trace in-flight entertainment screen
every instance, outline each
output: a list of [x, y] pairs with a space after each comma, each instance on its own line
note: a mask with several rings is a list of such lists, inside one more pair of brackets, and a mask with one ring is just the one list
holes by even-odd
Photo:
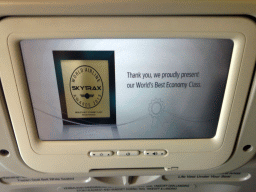
[[233, 41], [229, 39], [189, 39], [160, 38], [156, 39], [75, 39], [25, 40], [21, 41], [21, 48], [38, 132], [40, 140], [103, 140], [136, 139], [180, 139], [211, 138], [215, 136], [219, 118], [226, 85], [233, 47]]

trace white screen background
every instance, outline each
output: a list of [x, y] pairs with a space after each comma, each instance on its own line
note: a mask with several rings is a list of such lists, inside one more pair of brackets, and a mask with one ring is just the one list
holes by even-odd
[[[228, 39], [54, 39], [52, 40], [22, 40], [21, 46], [28, 83], [39, 136], [41, 140], [76, 140], [111, 139], [171, 139], [194, 138], [213, 138], [216, 132], [220, 112], [227, 79], [233, 46], [233, 42]], [[116, 112], [117, 125], [85, 125], [73, 126], [63, 125], [61, 110], [52, 51], [105, 51], [114, 51], [115, 57]], [[138, 88], [137, 85], [146, 83], [151, 88]], [[127, 73], [140, 74], [140, 78], [133, 78]], [[176, 85], [181, 87], [166, 88], [167, 83]], [[156, 82], [165, 86], [161, 88], [155, 86]], [[153, 78], [142, 78], [147, 73]], [[160, 78], [154, 77], [155, 73], [160, 73]], [[133, 83], [135, 88], [130, 88]], [[164, 78], [164, 74], [170, 75]]]

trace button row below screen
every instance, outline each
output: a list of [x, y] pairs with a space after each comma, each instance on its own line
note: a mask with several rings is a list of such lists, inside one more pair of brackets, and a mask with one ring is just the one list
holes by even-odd
[[[113, 156], [114, 154], [114, 152], [112, 151], [93, 151], [89, 153], [91, 157], [104, 157]], [[143, 155], [148, 156], [163, 156], [167, 154], [168, 153], [164, 150], [145, 150], [147, 151], [143, 151]], [[140, 155], [140, 151], [135, 150], [133, 151], [117, 151], [117, 156], [136, 156]]]

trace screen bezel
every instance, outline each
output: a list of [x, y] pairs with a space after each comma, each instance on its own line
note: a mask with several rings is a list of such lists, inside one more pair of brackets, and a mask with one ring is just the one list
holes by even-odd
[[[185, 18], [165, 17], [153, 18], [149, 17], [141, 18], [101, 18], [93, 17], [91, 18], [31, 18], [9, 19], [5, 20], [5, 32], [10, 52], [11, 64], [4, 67], [5, 74], [3, 76], [4, 91], [7, 97], [7, 102], [13, 126], [21, 156], [27, 165], [36, 170], [46, 172], [88, 172], [93, 169], [124, 168], [175, 167], [179, 167], [179, 170], [200, 170], [214, 168], [224, 163], [230, 156], [233, 150], [237, 133], [239, 128], [246, 99], [251, 80], [254, 63], [251, 52], [255, 39], [252, 35], [255, 31], [255, 27], [254, 23], [247, 19], [242, 18], [238, 19], [219, 17], [221, 18]], [[162, 37], [175, 38], [227, 38], [233, 40], [234, 46], [230, 69], [220, 117], [217, 132], [214, 138], [210, 139], [144, 140], [134, 141], [43, 141], [39, 140], [33, 115], [21, 54], [19, 47], [19, 42], [24, 39], [76, 38], [164, 38]], [[163, 157], [148, 157], [141, 155], [136, 158], [119, 157], [115, 155], [107, 158], [103, 158], [104, 165], [95, 162], [95, 160], [88, 155], [88, 151], [94, 151], [111, 150], [115, 152], [118, 150], [133, 150], [135, 149], [141, 151], [148, 150], [165, 149], [168, 153]], [[82, 167], [74, 164], [87, 164], [87, 166]], [[17, 89], [11, 91], [8, 87], [17, 87]], [[51, 28], [45, 29], [46, 24], [51, 26]], [[68, 165], [64, 171], [62, 165]], [[81, 23], [85, 24], [81, 30]], [[105, 29], [99, 33], [98, 29]], [[54, 26], [57, 21], [60, 25]], [[146, 25], [147, 29], [144, 28], [142, 24]], [[73, 161], [76, 156], [75, 163]], [[246, 45], [245, 40], [248, 40]]]

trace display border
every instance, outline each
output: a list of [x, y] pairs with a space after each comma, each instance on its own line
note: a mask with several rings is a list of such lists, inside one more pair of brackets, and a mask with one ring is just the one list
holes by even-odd
[[[12, 125], [22, 160], [31, 168], [40, 172], [59, 173], [82, 173], [88, 175], [112, 175], [110, 170], [115, 170], [115, 174], [125, 174], [123, 169], [136, 170], [142, 174], [144, 169], [159, 168], [154, 174], [179, 174], [185, 171], [214, 169], [228, 162], [234, 150], [243, 148], [242, 144], [236, 147], [236, 142], [242, 121], [255, 65], [256, 33], [255, 23], [248, 18], [214, 17], [166, 17], [83, 17], [61, 18], [57, 17], [13, 18], [4, 19], [1, 23], [0, 29], [2, 33], [2, 53], [1, 78]], [[38, 137], [30, 98], [19, 44], [23, 39], [52, 39], [55, 38], [227, 38], [233, 40], [234, 46], [230, 69], [220, 117], [217, 132], [214, 138], [208, 139], [147, 140], [111, 141], [41, 141]], [[116, 150], [136, 150], [140, 151], [165, 149], [168, 153], [162, 157], [154, 157], [144, 156], [141, 152], [138, 157], [120, 157], [116, 155]], [[101, 151], [110, 150], [114, 152], [114, 156], [106, 157], [97, 157], [93, 158], [88, 155], [90, 151]]]

